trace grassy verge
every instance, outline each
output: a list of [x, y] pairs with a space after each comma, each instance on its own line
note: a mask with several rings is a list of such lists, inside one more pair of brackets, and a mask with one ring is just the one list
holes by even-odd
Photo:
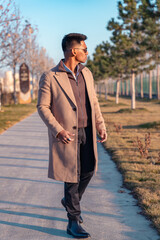
[[31, 102], [33, 103], [28, 104], [24, 104], [10, 105], [2, 106], [2, 111], [0, 113], [0, 133], [1, 133], [19, 121], [23, 119], [37, 110], [36, 109], [37, 100], [35, 100]]
[[102, 95], [99, 101], [108, 132], [108, 140], [103, 144], [111, 154], [112, 158], [116, 163], [123, 176], [124, 185], [132, 191], [134, 195], [138, 200], [138, 203], [142, 210], [141, 213], [152, 221], [154, 228], [155, 226], [160, 234], [160, 112], [159, 105], [160, 101], [156, 100], [152, 101], [136, 101], [136, 110], [130, 110], [131, 103], [129, 99], [120, 98], [120, 104], [115, 104], [115, 98], [110, 96], [109, 96], [107, 102]]

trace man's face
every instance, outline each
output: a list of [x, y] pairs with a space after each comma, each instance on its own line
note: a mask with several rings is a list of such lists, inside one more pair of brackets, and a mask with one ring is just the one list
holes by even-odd
[[83, 63], [85, 63], [87, 59], [88, 51], [87, 52], [87, 47], [84, 41], [81, 41], [79, 45], [78, 43], [76, 44], [75, 44], [73, 48], [72, 48], [75, 54], [75, 58], [78, 62]]

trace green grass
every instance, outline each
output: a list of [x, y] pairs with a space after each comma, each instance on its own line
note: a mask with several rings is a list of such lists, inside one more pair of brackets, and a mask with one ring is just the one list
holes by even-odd
[[1, 133], [13, 125], [17, 122], [23, 119], [27, 116], [36, 111], [36, 108], [37, 100], [33, 100], [30, 104], [18, 104], [14, 105], [14, 104], [3, 106], [2, 107], [2, 111], [0, 113], [0, 133]]

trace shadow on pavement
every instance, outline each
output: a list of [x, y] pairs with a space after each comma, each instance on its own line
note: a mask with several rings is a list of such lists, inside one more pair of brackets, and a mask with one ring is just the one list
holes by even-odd
[[37, 159], [33, 158], [35, 159], [31, 158], [17, 157], [10, 157], [6, 156], [8, 157], [4, 156], [0, 156], [0, 160], [1, 158], [4, 159], [12, 159], [17, 160], [30, 161], [38, 161], [43, 162], [41, 161], [48, 162], [48, 159]]
[[41, 219], [43, 219], [57, 221], [68, 222], [67, 219], [59, 218], [60, 217], [55, 217], [43, 215], [31, 213], [21, 212], [11, 211], [0, 209], [0, 213], [7, 214], [17, 215], [20, 216], [31, 217]]
[[45, 233], [56, 236], [59, 236], [67, 238], [71, 239], [69, 238], [72, 238], [68, 236], [65, 230], [56, 229], [54, 228], [50, 228], [42, 227], [34, 225], [23, 224], [11, 222], [4, 221], [0, 221], [0, 224], [2, 224], [18, 227], [22, 228], [29, 229]]

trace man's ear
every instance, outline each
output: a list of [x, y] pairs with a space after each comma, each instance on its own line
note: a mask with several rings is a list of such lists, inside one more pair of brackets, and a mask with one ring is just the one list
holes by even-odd
[[76, 52], [73, 48], [72, 50], [72, 55], [75, 56], [76, 56]]

